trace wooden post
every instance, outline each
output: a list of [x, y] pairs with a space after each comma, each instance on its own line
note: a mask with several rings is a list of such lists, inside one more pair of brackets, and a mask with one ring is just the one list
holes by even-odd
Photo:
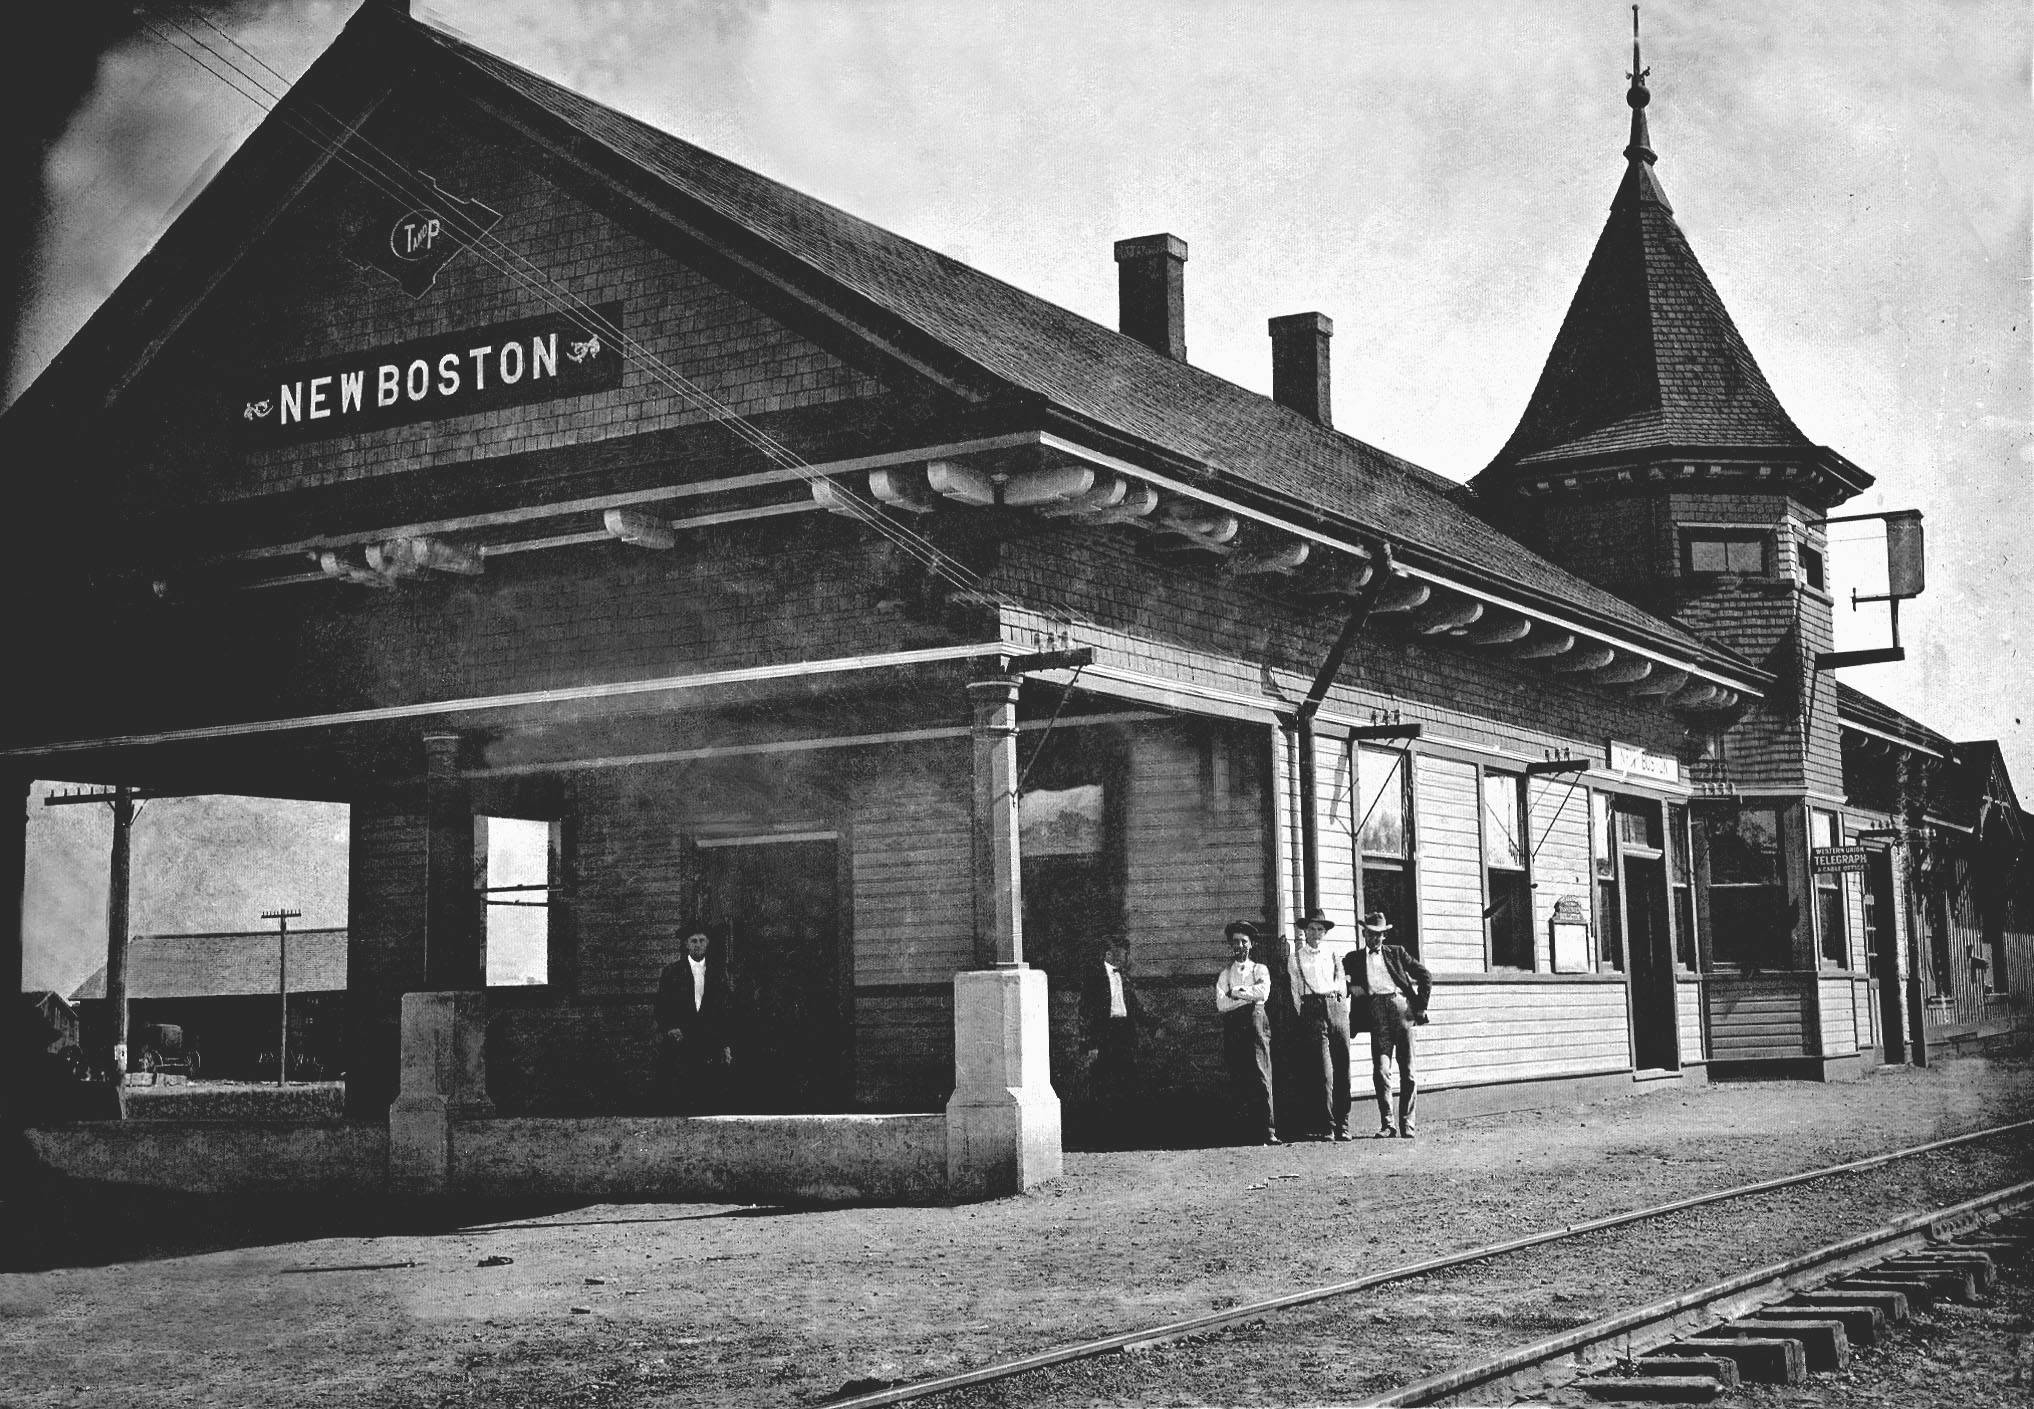
[[106, 1002], [112, 1026], [110, 1064], [116, 1084], [123, 1083], [127, 1072], [129, 1025], [128, 998], [128, 977], [131, 858], [131, 834], [135, 811], [133, 791], [125, 786], [115, 788], [111, 803], [114, 825], [111, 847], [107, 908]]
[[459, 773], [461, 738], [456, 732], [425, 735], [427, 823], [425, 897], [425, 986], [432, 991], [476, 990], [485, 987], [483, 945], [475, 871], [475, 828], [469, 786]]
[[975, 959], [978, 969], [1023, 964], [1021, 879], [1018, 830], [1017, 704], [1021, 680], [1010, 675], [969, 683], [966, 688], [975, 714], [973, 727]]

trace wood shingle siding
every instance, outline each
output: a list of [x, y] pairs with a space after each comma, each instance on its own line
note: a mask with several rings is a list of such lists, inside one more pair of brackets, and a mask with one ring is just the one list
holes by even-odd
[[1482, 860], [1476, 766], [1451, 759], [1422, 754], [1415, 767], [1415, 785], [1421, 949], [1424, 962], [1436, 972], [1482, 971], [1485, 966]]

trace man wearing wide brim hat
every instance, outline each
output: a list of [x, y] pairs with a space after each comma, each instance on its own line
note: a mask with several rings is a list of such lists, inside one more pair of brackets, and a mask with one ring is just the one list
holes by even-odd
[[1300, 1041], [1311, 1065], [1318, 1062], [1318, 1103], [1310, 1092], [1304, 1104], [1313, 1107], [1310, 1117], [1321, 1125], [1307, 1137], [1314, 1140], [1349, 1140], [1348, 1119], [1351, 1103], [1349, 1072], [1349, 1013], [1345, 975], [1321, 942], [1335, 922], [1318, 908], [1310, 910], [1301, 921], [1303, 941], [1295, 950], [1288, 940], [1288, 966], [1293, 994], [1299, 1015]]
[[[1359, 1024], [1366, 1024], [1370, 1034], [1374, 1088], [1381, 1121], [1378, 1137], [1414, 1138], [1416, 1085], [1413, 1071], [1411, 1027], [1425, 1024], [1432, 977], [1427, 969], [1401, 946], [1384, 942], [1392, 926], [1382, 911], [1372, 909], [1360, 922], [1364, 943], [1345, 956], [1343, 963]], [[1397, 1121], [1394, 1125], [1385, 1065], [1388, 1056], [1397, 1064], [1399, 1075]]]
[[1266, 1007], [1272, 990], [1269, 969], [1251, 957], [1258, 930], [1250, 921], [1236, 920], [1225, 926], [1224, 939], [1230, 948], [1232, 962], [1218, 975], [1215, 987], [1217, 1009], [1223, 1021], [1223, 1057], [1244, 1114], [1246, 1139], [1268, 1145], [1280, 1144], [1275, 1128], [1269, 1025]]

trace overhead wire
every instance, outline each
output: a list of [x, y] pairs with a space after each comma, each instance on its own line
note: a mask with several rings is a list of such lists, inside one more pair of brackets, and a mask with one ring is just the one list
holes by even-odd
[[[373, 188], [407, 203], [428, 204], [484, 263], [584, 325], [587, 332], [606, 337], [657, 382], [699, 408], [752, 449], [813, 485], [827, 479], [792, 449], [679, 371], [588, 303], [562, 287], [542, 267], [452, 206], [430, 178], [410, 167], [320, 105], [303, 101], [300, 113], [283, 107], [290, 81], [207, 16], [198, 11], [195, 18], [283, 85], [281, 93], [169, 14], [158, 17], [194, 46], [187, 49], [150, 19], [144, 21], [158, 40], [325, 152]], [[831, 501], [953, 588], [1021, 610], [1040, 610], [994, 587], [928, 539], [851, 492], [837, 488]], [[1041, 606], [1070, 627], [1076, 614], [1062, 602], [1047, 598]]]

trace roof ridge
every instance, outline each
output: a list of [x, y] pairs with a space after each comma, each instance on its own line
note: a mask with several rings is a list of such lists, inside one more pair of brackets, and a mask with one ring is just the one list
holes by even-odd
[[[482, 63], [510, 68], [568, 100], [598, 106], [659, 142], [677, 142], [709, 162], [771, 183], [795, 198], [823, 208], [881, 238], [903, 242], [970, 278], [989, 281], [1024, 299], [1050, 307], [1059, 315], [1079, 320], [1094, 331], [1119, 342], [1122, 350], [1176, 376], [1182, 372], [1258, 399], [1292, 418], [1297, 426], [1331, 435], [1388, 461], [1393, 467], [1426, 479], [1443, 493], [1462, 489], [1464, 484], [1338, 428], [1324, 425], [1261, 392], [1184, 359], [1176, 359], [1099, 320], [1055, 302], [1012, 281], [971, 265], [935, 247], [897, 232], [763, 172], [756, 171], [634, 115], [609, 106], [558, 81], [484, 49], [450, 32], [413, 18], [412, 22], [431, 39]], [[794, 251], [786, 252], [823, 277], [826, 271]]]

